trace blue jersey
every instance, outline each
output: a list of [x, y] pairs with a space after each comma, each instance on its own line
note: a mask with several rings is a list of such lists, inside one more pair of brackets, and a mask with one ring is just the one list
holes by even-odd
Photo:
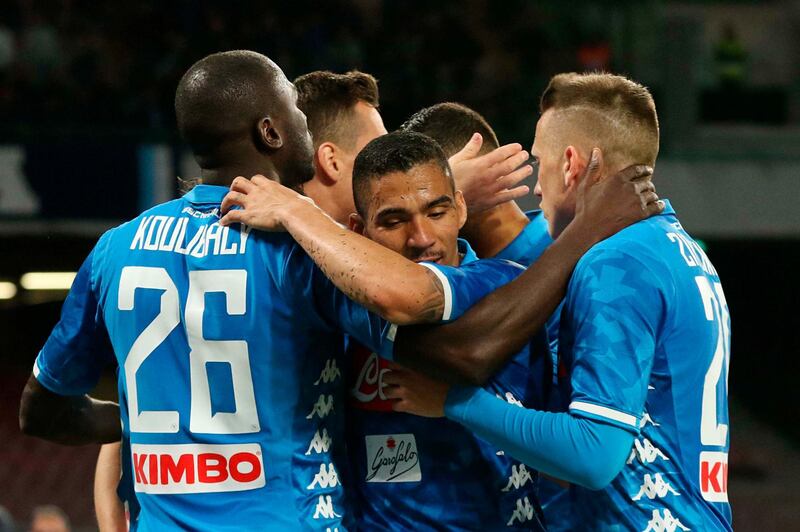
[[719, 276], [703, 251], [682, 228], [668, 202], [664, 213], [631, 226], [593, 247], [577, 264], [567, 292], [561, 320], [559, 362], [566, 375], [570, 413], [622, 427], [636, 435], [633, 449], [621, 473], [601, 492], [575, 487], [570, 492], [570, 512], [575, 521], [565, 529], [662, 531], [705, 530], [731, 530], [731, 513], [727, 498], [728, 427], [727, 382], [730, 347], [730, 319]]
[[[348, 446], [359, 525], [364, 530], [543, 530], [537, 496], [537, 473], [476, 436], [461, 425], [445, 418], [434, 419], [393, 412], [389, 401], [383, 396], [382, 377], [389, 370], [385, 360], [370, 350], [356, 344], [351, 346], [353, 364], [350, 379], [350, 408], [348, 412]], [[531, 374], [531, 349], [526, 347], [487, 384], [485, 388], [512, 404], [541, 409], [547, 376], [537, 364], [538, 374]], [[460, 250], [464, 252], [460, 270], [481, 272], [478, 276], [497, 280], [497, 287], [509, 279], [497, 275], [497, 268], [507, 268], [506, 262], [492, 259], [478, 261], [466, 242], [460, 241]], [[539, 355], [548, 348], [545, 341], [537, 346]]]
[[[351, 522], [337, 468], [344, 463], [343, 404], [344, 331], [379, 353], [389, 343], [390, 325], [349, 300], [335, 288], [288, 234], [252, 232], [246, 226], [221, 227], [218, 222], [219, 205], [228, 188], [200, 185], [181, 199], [162, 204], [104, 235], [81, 268], [63, 308], [62, 317], [39, 356], [33, 372], [46, 388], [64, 395], [88, 393], [95, 385], [104, 364], [117, 358], [123, 437], [129, 445], [130, 472], [141, 512], [132, 526], [140, 530], [193, 529], [343, 530]], [[461, 312], [461, 306], [470, 304], [442, 273], [447, 312]]]

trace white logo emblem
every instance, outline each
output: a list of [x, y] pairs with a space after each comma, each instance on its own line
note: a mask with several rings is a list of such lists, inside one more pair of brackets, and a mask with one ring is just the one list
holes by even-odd
[[323, 428], [322, 430], [322, 434], [317, 430], [305, 454], [307, 456], [311, 454], [312, 450], [317, 454], [328, 452], [332, 441], [328, 434], [327, 429]]
[[325, 366], [322, 371], [319, 378], [313, 383], [316, 387], [321, 381], [324, 385], [332, 382], [341, 377], [341, 373], [338, 367], [335, 359], [331, 358], [326, 361]]
[[506, 493], [512, 489], [518, 489], [524, 486], [529, 481], [533, 482], [532, 476], [524, 464], [519, 464], [519, 468], [512, 464], [511, 473], [507, 486], [501, 490]]
[[422, 478], [419, 460], [419, 455], [414, 434], [395, 434], [393, 435], [369, 435], [365, 437], [367, 461], [367, 467], [366, 482], [419, 482]]
[[341, 517], [341, 515], [336, 513], [333, 507], [331, 495], [324, 496], [320, 494], [313, 517], [313, 519], [317, 520], [321, 518], [326, 519], [331, 519]]
[[512, 526], [515, 522], [515, 520], [521, 523], [532, 520], [535, 514], [534, 509], [527, 496], [522, 499], [517, 499], [516, 504], [516, 508], [506, 526]]
[[306, 419], [312, 419], [315, 414], [319, 416], [319, 418], [325, 418], [333, 409], [334, 402], [333, 395], [324, 396], [326, 395], [320, 395], [311, 412], [306, 417]]
[[682, 524], [679, 520], [672, 515], [669, 509], [663, 509], [663, 516], [659, 514], [658, 510], [652, 510], [652, 518], [648, 523], [648, 527], [642, 532], [674, 532], [679, 528], [684, 531], [689, 531], [690, 529]]
[[649, 413], [645, 412], [640, 423], [640, 428], [644, 428], [648, 422], [650, 423], [655, 427], [657, 427], [661, 425], [659, 424], [654, 422], [652, 418], [650, 417]]
[[522, 403], [517, 399], [514, 396], [511, 392], [505, 392], [505, 397], [501, 396], [500, 394], [496, 393], [496, 396], [501, 399], [503, 399], [510, 404], [520, 407], [524, 407]]
[[316, 487], [323, 488], [335, 487], [339, 485], [338, 476], [333, 464], [328, 464], [328, 468], [324, 463], [320, 465], [319, 472], [314, 477], [313, 481], [308, 485], [306, 489], [309, 490], [315, 489]]
[[670, 484], [664, 481], [660, 473], [656, 473], [652, 478], [650, 474], [645, 474], [643, 483], [637, 495], [632, 497], [632, 501], [638, 501], [644, 496], [651, 500], [657, 498], [663, 498], [669, 494], [672, 494], [678, 496], [680, 495]]
[[665, 460], [669, 460], [669, 458], [665, 455], [651, 443], [649, 439], [643, 438], [641, 442], [638, 439], [634, 441], [634, 446], [631, 451], [631, 454], [626, 464], [631, 464], [636, 457], [638, 457], [639, 461], [644, 464], [648, 464], [653, 462], [658, 458]]

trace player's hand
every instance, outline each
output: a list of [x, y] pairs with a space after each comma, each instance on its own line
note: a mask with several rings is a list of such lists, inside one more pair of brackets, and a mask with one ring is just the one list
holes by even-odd
[[409, 413], [425, 417], [443, 417], [446, 398], [449, 390], [449, 385], [432, 379], [422, 374], [392, 363], [390, 365], [391, 371], [386, 373], [382, 380], [385, 386], [384, 393], [387, 398], [394, 400], [393, 407], [394, 411]]
[[532, 173], [532, 167], [524, 162], [528, 161], [529, 155], [520, 144], [510, 144], [502, 146], [483, 156], [478, 156], [483, 140], [481, 134], [475, 133], [465, 146], [448, 160], [453, 172], [457, 190], [461, 190], [467, 204], [469, 215], [489, 209], [502, 203], [523, 197], [529, 193], [529, 186], [515, 186]]
[[663, 211], [664, 205], [656, 193], [652, 180], [652, 168], [645, 165], [634, 165], [626, 168], [615, 174], [601, 178], [603, 163], [602, 151], [594, 147], [590, 161], [578, 187], [575, 222], [593, 235], [597, 242], [608, 237], [628, 226]]
[[224, 216], [220, 219], [220, 224], [224, 226], [236, 223], [242, 223], [256, 229], [267, 231], [283, 231], [286, 215], [294, 209], [301, 209], [309, 205], [314, 205], [311, 199], [303, 195], [261, 175], [255, 175], [250, 180], [240, 176], [234, 179], [231, 185], [231, 190], [225, 197], [221, 205], [221, 212]]

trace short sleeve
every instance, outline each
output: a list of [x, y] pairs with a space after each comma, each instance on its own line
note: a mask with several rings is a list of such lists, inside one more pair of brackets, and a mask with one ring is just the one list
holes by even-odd
[[365, 346], [377, 353], [391, 352], [396, 327], [350, 299], [330, 281], [299, 245], [292, 244], [282, 265], [280, 282], [285, 295], [290, 295], [316, 319], [321, 327], [342, 332], [350, 335]]
[[90, 392], [96, 385], [105, 366], [113, 360], [113, 351], [102, 316], [102, 312], [93, 285], [93, 263], [99, 252], [97, 246], [83, 263], [74, 280], [69, 293], [63, 305], [60, 320], [54, 328], [36, 360], [33, 371], [36, 378], [42, 385], [55, 393], [63, 395], [79, 395]]
[[524, 271], [523, 267], [512, 261], [500, 259], [483, 259], [466, 264], [460, 267], [443, 266], [438, 264], [426, 263], [421, 264], [433, 271], [442, 284], [444, 292], [444, 309], [442, 318], [443, 322], [455, 320], [486, 295], [511, 281]]
[[569, 409], [572, 414], [607, 422], [638, 434], [640, 416], [643, 410], [656, 347], [656, 341], [666, 308], [662, 283], [645, 260], [617, 250], [595, 248], [584, 257], [576, 268], [567, 293], [562, 321], [562, 349], [571, 354], [571, 383], [572, 393]]

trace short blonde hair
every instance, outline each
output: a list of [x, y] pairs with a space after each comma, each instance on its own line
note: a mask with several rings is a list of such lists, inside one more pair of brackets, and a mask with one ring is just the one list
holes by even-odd
[[643, 164], [654, 165], [659, 149], [659, 125], [654, 101], [647, 88], [622, 76], [605, 73], [563, 73], [553, 77], [541, 97], [540, 106], [541, 114], [551, 109], [576, 128], [587, 142], [602, 149], [607, 163], [620, 169], [631, 164]]

